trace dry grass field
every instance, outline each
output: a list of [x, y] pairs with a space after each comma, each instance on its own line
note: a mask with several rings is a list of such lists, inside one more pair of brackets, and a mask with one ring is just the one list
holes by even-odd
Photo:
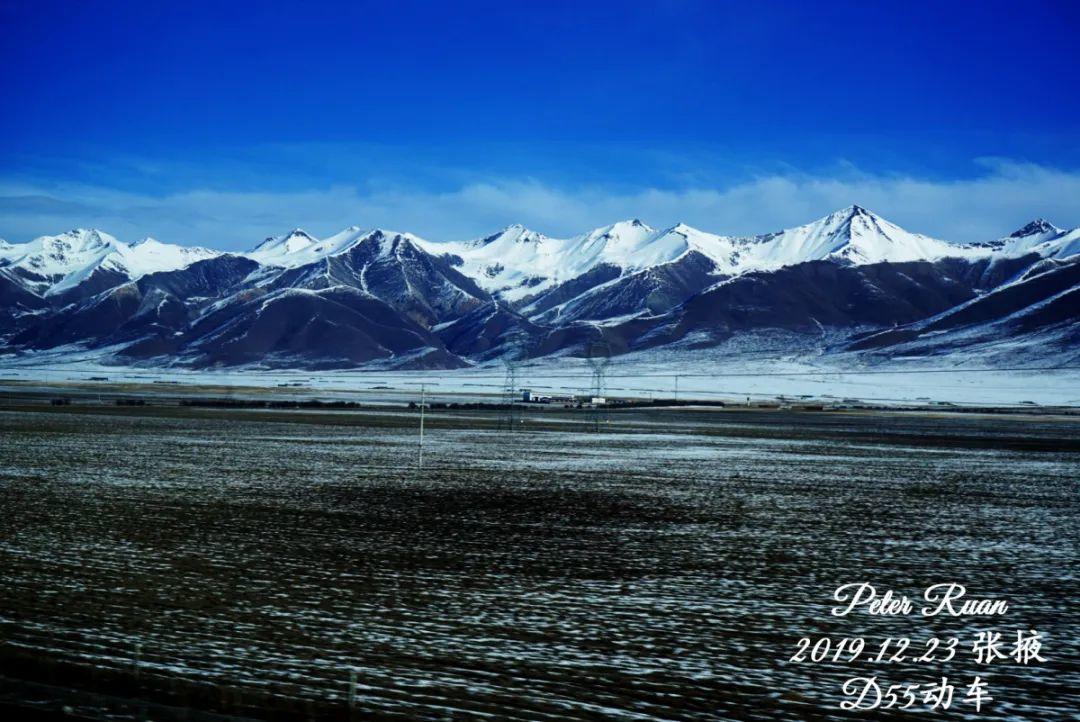
[[[841, 681], [874, 672], [897, 682], [982, 674], [992, 682], [993, 714], [1063, 720], [1080, 705], [1080, 623], [1076, 610], [1080, 523], [1080, 423], [1075, 419], [950, 415], [651, 409], [615, 411], [601, 433], [591, 433], [581, 413], [562, 410], [533, 415], [517, 434], [499, 433], [494, 411], [437, 411], [429, 414], [424, 469], [416, 468], [416, 413], [403, 410], [247, 410], [82, 404], [54, 408], [38, 400], [0, 400], [0, 703], [26, 714], [164, 719], [679, 720], [838, 718]], [[990, 624], [1003, 630], [1036, 629], [1046, 636], [1046, 663], [1034, 668], [1001, 661], [988, 673], [969, 664], [797, 664], [789, 661], [799, 637], [970, 635]], [[933, 582], [960, 581], [979, 594], [1009, 597], [1013, 608], [1005, 620], [831, 618], [831, 592], [841, 583], [864, 580], [914, 594]]]

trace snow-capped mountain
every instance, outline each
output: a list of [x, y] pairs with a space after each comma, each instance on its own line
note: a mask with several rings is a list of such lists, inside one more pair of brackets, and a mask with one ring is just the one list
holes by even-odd
[[59, 295], [86, 282], [96, 274], [106, 274], [110, 280], [133, 280], [149, 273], [178, 269], [199, 260], [216, 256], [217, 252], [202, 248], [192, 248], [162, 243], [150, 237], [130, 245], [118, 241], [115, 237], [98, 230], [75, 229], [56, 236], [42, 236], [24, 244], [6, 244], [0, 248], [0, 268], [21, 281], [25, 288], [41, 296]]
[[[353, 289], [364, 295], [381, 300], [418, 322], [429, 326], [445, 321], [448, 315], [456, 315], [491, 299], [473, 281], [455, 269], [445, 256], [435, 255], [424, 249], [430, 245], [411, 235], [378, 229], [370, 231], [347, 230], [296, 251], [274, 257], [252, 279], [261, 287], [272, 290], [303, 288], [318, 291], [342, 287]], [[267, 263], [257, 252], [248, 257]]]
[[718, 275], [730, 275], [759, 270], [769, 270], [814, 260], [832, 260], [853, 264], [984, 257], [992, 252], [985, 246], [956, 244], [909, 232], [859, 206], [850, 206], [807, 225], [758, 236], [736, 237], [711, 234], [681, 223], [659, 232], [636, 219], [621, 222], [566, 239], [554, 239], [516, 225], [489, 237], [461, 243], [428, 244], [428, 250], [449, 252], [462, 258], [461, 270], [487, 290], [512, 303], [578, 278], [600, 266], [610, 266], [625, 274], [672, 263], [695, 251], [711, 261]]
[[355, 225], [323, 239], [317, 239], [298, 228], [282, 236], [268, 238], [245, 255], [267, 266], [292, 268], [306, 265], [340, 255], [365, 242], [382, 243], [381, 252], [389, 252], [394, 238], [423, 248], [428, 248], [428, 243], [411, 234], [383, 229], [364, 230]]
[[256, 257], [261, 257], [268, 262], [273, 259], [282, 258], [298, 253], [316, 244], [318, 240], [301, 229], [297, 228], [284, 235], [268, 237], [254, 248], [249, 255]]
[[741, 257], [741, 270], [766, 270], [816, 260], [836, 260], [856, 265], [886, 262], [900, 262], [949, 258], [976, 258], [988, 255], [988, 250], [977, 246], [956, 244], [909, 232], [857, 205], [853, 205], [809, 224], [771, 234], [741, 240], [745, 243], [745, 250]]
[[1044, 219], [1040, 218], [1027, 224], [1007, 237], [985, 244], [997, 253], [1009, 256], [1015, 256], [1027, 253], [1037, 253], [1045, 257], [1066, 258], [1080, 253], [1080, 228], [1069, 230], [1060, 229]]
[[[657, 230], [634, 218], [563, 239], [516, 226], [470, 241], [432, 241], [407, 233], [353, 226], [322, 239], [299, 229], [264, 240], [247, 253], [221, 253], [146, 240], [128, 245], [100, 231], [78, 230], [21, 244], [0, 242], [0, 350], [22, 354], [55, 347], [108, 348], [113, 359], [157, 363], [339, 367], [374, 363], [400, 366], [449, 367], [495, 359], [512, 347], [534, 356], [575, 353], [601, 337], [618, 352], [667, 346], [709, 347], [742, 333], [780, 330], [823, 352], [889, 353], [893, 347], [915, 354], [910, 338], [938, 332], [931, 320], [948, 317], [950, 338], [987, 340], [1001, 334], [1028, 333], [1037, 319], [1041, 336], [1069, 346], [1079, 335], [1080, 309], [1073, 309], [1072, 264], [1080, 264], [1080, 229], [1063, 230], [1040, 218], [1002, 239], [961, 245], [908, 231], [857, 205], [805, 225], [759, 236], [720, 236], [681, 224]], [[1026, 302], [1050, 304], [1051, 311], [1024, 310]], [[1004, 292], [1019, 279], [1029, 279], [1020, 291]], [[1025, 322], [1005, 323], [994, 315], [999, 312]], [[944, 345], [917, 346], [933, 354]], [[893, 327], [913, 331], [890, 335]], [[1029, 342], [1029, 353], [1044, 351]]]
[[578, 277], [602, 265], [629, 271], [671, 261], [684, 251], [665, 241], [664, 235], [635, 219], [612, 224], [568, 239], [555, 239], [529, 230], [519, 225], [509, 227], [498, 234], [474, 241], [429, 246], [429, 250], [451, 253], [462, 259], [460, 269], [479, 283], [482, 287], [508, 301], [518, 301]]

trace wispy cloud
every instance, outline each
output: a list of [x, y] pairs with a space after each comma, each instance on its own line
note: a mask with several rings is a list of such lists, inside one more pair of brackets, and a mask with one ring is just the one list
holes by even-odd
[[300, 226], [320, 236], [350, 225], [408, 230], [432, 239], [459, 239], [479, 236], [516, 221], [551, 235], [571, 234], [633, 216], [659, 227], [680, 221], [716, 233], [739, 234], [760, 233], [800, 224], [852, 203], [863, 205], [912, 230], [960, 242], [1000, 237], [1033, 217], [1043, 216], [1062, 226], [1080, 224], [1080, 172], [1000, 159], [985, 159], [975, 177], [957, 180], [926, 179], [904, 175], [868, 174], [852, 168], [828, 176], [789, 172], [768, 174], [725, 187], [636, 188], [585, 185], [573, 187], [530, 178], [504, 178], [482, 182], [467, 182], [448, 190], [427, 190], [398, 183], [375, 186], [342, 185], [298, 191], [235, 192], [194, 189], [162, 195], [143, 194], [94, 185], [0, 180], [0, 236], [16, 242], [73, 227], [99, 227], [130, 241], [150, 234], [162, 240], [234, 250], [250, 247], [263, 237]]

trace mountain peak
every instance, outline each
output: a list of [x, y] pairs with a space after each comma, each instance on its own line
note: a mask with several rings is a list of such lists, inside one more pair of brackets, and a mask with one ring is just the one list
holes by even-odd
[[498, 235], [511, 236], [520, 241], [534, 240], [542, 236], [519, 223], [515, 223], [507, 226]]
[[849, 220], [860, 217], [872, 219], [881, 217], [856, 203], [835, 211], [827, 217], [839, 220]]
[[283, 253], [291, 253], [300, 250], [317, 242], [315, 238], [300, 228], [295, 228], [282, 236], [270, 236], [265, 239], [253, 249], [253, 252], [277, 251]]
[[498, 241], [503, 240], [507, 242], [520, 243], [536, 243], [545, 238], [543, 235], [533, 231], [518, 222], [507, 226], [498, 232], [471, 242], [475, 246], [486, 246]]
[[43, 236], [31, 242], [41, 249], [54, 249], [50, 252], [62, 253], [75, 252], [98, 252], [117, 247], [120, 243], [116, 238], [102, 231], [94, 229], [75, 228], [55, 236]]
[[1043, 218], [1037, 218], [1010, 234], [1011, 238], [1021, 238], [1034, 235], [1050, 233], [1057, 233], [1061, 230], [1045, 219]]
[[843, 238], [848, 241], [854, 240], [856, 236], [866, 232], [872, 232], [884, 225], [894, 225], [879, 216], [859, 205], [851, 205], [835, 211], [806, 225], [758, 237], [762, 239], [769, 240], [778, 236], [804, 230], [819, 236], [828, 236], [838, 239]]
[[372, 229], [364, 234], [364, 237], [381, 238], [398, 238], [407, 239], [411, 238], [411, 234], [384, 228], [377, 228]]
[[110, 238], [112, 237], [98, 229], [92, 228], [74, 228], [62, 234], [62, 236], [92, 239], [99, 239]]
[[655, 230], [637, 218], [633, 218], [620, 221], [596, 230], [594, 233], [598, 232], [602, 235], [608, 235], [622, 231], [631, 231], [635, 233], [647, 232], [650, 233]]
[[855, 264], [928, 260], [946, 257], [961, 257], [978, 255], [984, 251], [958, 246], [919, 234], [909, 232], [859, 205], [851, 205], [809, 224], [754, 238], [747, 259], [753, 259], [763, 267], [776, 267], [814, 260], [827, 260]]
[[683, 222], [678, 222], [673, 225], [665, 229], [657, 235], [660, 237], [665, 237], [673, 234], [686, 238], [693, 236], [702, 235], [702, 232]]

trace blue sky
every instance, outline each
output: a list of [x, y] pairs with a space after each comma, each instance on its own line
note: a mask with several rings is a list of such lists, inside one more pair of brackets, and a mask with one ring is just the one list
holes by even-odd
[[98, 226], [130, 241], [147, 234], [169, 241], [237, 249], [297, 225], [322, 235], [352, 224], [410, 230], [432, 238], [469, 238], [517, 221], [556, 235], [636, 216], [658, 226], [680, 221], [721, 233], [764, 232], [810, 220], [849, 203], [863, 204], [914, 230], [966, 241], [998, 236], [1040, 214], [1063, 226], [1080, 225], [1080, 69], [1074, 44], [1080, 25], [1080, 2], [565, 2], [133, 3], [0, 0], [0, 108], [0, 236], [14, 242], [76, 226]]

